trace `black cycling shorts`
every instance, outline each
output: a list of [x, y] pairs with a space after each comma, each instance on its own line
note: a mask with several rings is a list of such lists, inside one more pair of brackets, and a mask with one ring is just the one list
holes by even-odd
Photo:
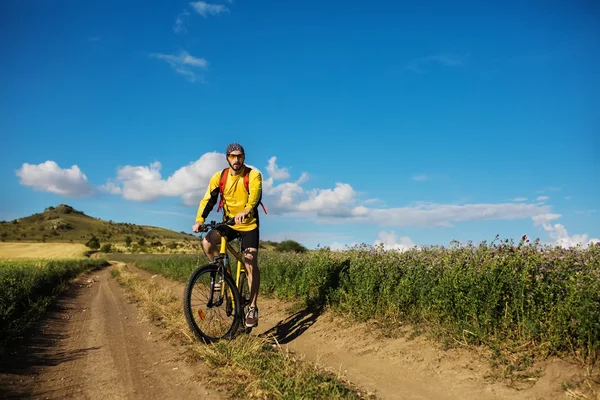
[[249, 231], [238, 231], [234, 229], [229, 226], [223, 226], [223, 229], [227, 232], [226, 236], [229, 242], [240, 237], [241, 241], [242, 251], [248, 248], [253, 248], [258, 250], [259, 246], [259, 229], [258, 227], [253, 230]]

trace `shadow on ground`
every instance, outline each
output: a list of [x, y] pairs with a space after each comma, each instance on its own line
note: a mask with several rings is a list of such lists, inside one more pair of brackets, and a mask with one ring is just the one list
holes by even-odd
[[258, 336], [275, 342], [275, 340], [280, 344], [285, 344], [289, 343], [301, 335], [313, 325], [321, 314], [323, 309], [319, 308], [314, 308], [310, 307], [300, 311], [290, 316], [284, 320], [279, 321], [276, 325]]
[[65, 362], [84, 357], [91, 351], [98, 350], [100, 347], [94, 347], [59, 351], [64, 340], [68, 338], [68, 333], [63, 330], [66, 320], [75, 314], [74, 305], [74, 300], [86, 289], [85, 285], [76, 282], [66, 291], [57, 298], [47, 309], [43, 317], [31, 328], [23, 334], [21, 339], [14, 340], [0, 357], [0, 392], [3, 398], [30, 398], [34, 381], [44, 367], [55, 366]]

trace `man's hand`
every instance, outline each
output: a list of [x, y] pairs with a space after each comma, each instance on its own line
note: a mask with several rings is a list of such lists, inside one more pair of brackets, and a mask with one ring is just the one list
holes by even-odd
[[250, 213], [251, 210], [244, 210], [236, 215], [235, 218], [235, 223], [237, 224], [241, 224], [246, 216]]
[[199, 227], [203, 224], [201, 223], [197, 223], [193, 225], [192, 230], [192, 231], [197, 233], [198, 231], [199, 233]]

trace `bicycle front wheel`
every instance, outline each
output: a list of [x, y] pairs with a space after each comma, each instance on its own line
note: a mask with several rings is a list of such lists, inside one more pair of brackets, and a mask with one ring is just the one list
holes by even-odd
[[218, 286], [220, 279], [219, 267], [215, 264], [208, 264], [197, 268], [190, 276], [184, 290], [184, 314], [189, 327], [197, 338], [207, 343], [215, 342], [221, 339], [231, 339], [236, 332], [240, 324], [243, 302], [232, 278], [227, 272], [224, 276], [223, 287]]

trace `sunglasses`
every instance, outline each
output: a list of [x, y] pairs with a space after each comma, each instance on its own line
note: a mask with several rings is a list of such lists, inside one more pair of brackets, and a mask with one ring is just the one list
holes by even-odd
[[230, 159], [242, 159], [244, 158], [244, 154], [229, 154], [226, 156]]

